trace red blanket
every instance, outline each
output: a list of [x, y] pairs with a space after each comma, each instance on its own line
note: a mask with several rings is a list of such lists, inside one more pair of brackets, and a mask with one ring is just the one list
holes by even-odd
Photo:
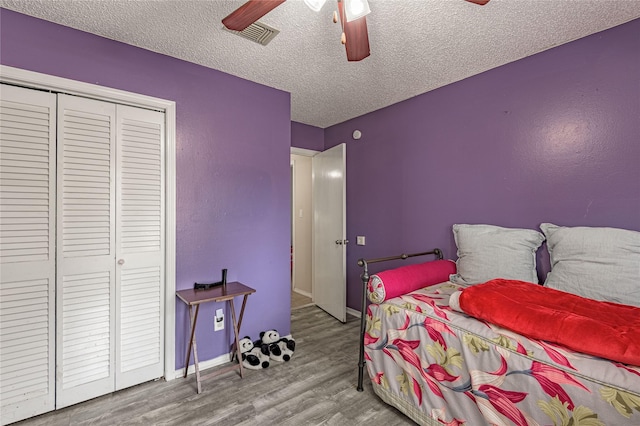
[[559, 344], [573, 350], [627, 364], [640, 365], [640, 308], [631, 306], [589, 299], [568, 293], [520, 281], [501, 279], [495, 279], [483, 284], [472, 286], [463, 290], [459, 299], [460, 308], [466, 313], [472, 316], [514, 331], [527, 337]]

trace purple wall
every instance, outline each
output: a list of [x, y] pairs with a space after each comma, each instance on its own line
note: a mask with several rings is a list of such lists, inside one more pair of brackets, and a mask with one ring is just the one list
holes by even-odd
[[[290, 333], [290, 191], [289, 160], [291, 131], [289, 94], [210, 69], [2, 9], [0, 13], [1, 64], [176, 101], [177, 107], [177, 263], [176, 285], [178, 289], [188, 288], [196, 281], [219, 281], [221, 268], [228, 268], [229, 281], [238, 280], [257, 289], [256, 294], [249, 297], [241, 334], [258, 339], [258, 332], [273, 327], [285, 335]], [[213, 312], [223, 304], [207, 304], [200, 311], [198, 335], [199, 360], [207, 360], [228, 352], [231, 333], [228, 326], [224, 332], [213, 333]], [[188, 325], [186, 308], [178, 301], [176, 312], [176, 368], [184, 364]], [[267, 109], [260, 107], [266, 103], [273, 106]]]
[[[360, 310], [360, 271], [355, 260], [440, 247], [448, 257], [455, 258], [455, 246], [450, 230], [453, 223], [490, 223], [504, 226], [536, 228], [543, 220], [563, 225], [613, 226], [640, 231], [640, 19], [529, 57], [324, 130], [324, 143], [319, 128], [291, 122], [289, 94], [203, 67], [1, 9], [0, 16], [0, 60], [2, 64], [172, 100], [177, 102], [177, 287], [188, 288], [196, 280], [217, 280], [221, 268], [228, 267], [230, 280], [240, 280], [259, 290], [249, 298], [242, 334], [254, 335], [270, 326], [285, 334], [290, 333], [289, 252], [289, 146], [319, 150], [347, 141], [347, 238], [354, 242], [357, 235], [367, 235], [367, 246], [348, 246], [348, 306]], [[202, 361], [223, 354], [228, 333], [211, 334], [213, 311], [217, 306], [203, 308], [198, 336]], [[185, 308], [177, 304], [176, 368], [183, 362], [187, 324]], [[254, 115], [246, 109], [266, 101], [275, 106], [266, 111], [256, 106]], [[354, 142], [350, 135], [355, 128], [362, 130], [363, 138]], [[548, 269], [548, 259], [542, 254], [542, 274]], [[245, 114], [253, 117], [249, 123], [242, 119]]]
[[324, 151], [324, 129], [296, 122], [291, 122], [291, 147], [301, 148], [318, 151]]
[[[449, 259], [457, 257], [450, 227], [455, 223], [487, 223], [510, 227], [536, 228], [545, 221], [562, 225], [610, 226], [640, 231], [640, 19], [532, 56], [329, 128], [325, 130], [325, 148], [347, 142], [347, 238], [354, 242], [357, 235], [366, 235], [367, 246], [348, 245], [348, 306], [358, 310], [361, 306], [361, 284], [356, 259], [386, 256], [441, 247]], [[549, 270], [546, 249], [540, 255], [542, 277]], [[362, 130], [363, 138], [355, 142], [350, 136], [354, 129]]]

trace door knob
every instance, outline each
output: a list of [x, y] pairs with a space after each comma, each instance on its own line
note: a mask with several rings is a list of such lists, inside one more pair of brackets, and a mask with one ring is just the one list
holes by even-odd
[[117, 261], [118, 265], [122, 265], [126, 262], [125, 261], [124, 259], [120, 259]]
[[334, 242], [338, 245], [343, 245], [343, 244], [345, 245], [349, 243], [349, 240], [345, 240], [347, 239], [343, 240], [337, 240]]

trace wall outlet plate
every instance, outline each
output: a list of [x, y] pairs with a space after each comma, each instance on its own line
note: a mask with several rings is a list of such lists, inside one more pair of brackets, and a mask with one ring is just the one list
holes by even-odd
[[356, 240], [357, 245], [365, 246], [365, 236], [357, 236], [357, 242]]
[[216, 314], [214, 318], [214, 331], [219, 331], [224, 330], [224, 314], [222, 309], [216, 309]]

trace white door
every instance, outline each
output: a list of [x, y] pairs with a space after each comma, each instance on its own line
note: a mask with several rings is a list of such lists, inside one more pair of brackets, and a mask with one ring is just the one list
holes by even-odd
[[117, 109], [116, 259], [116, 293], [118, 302], [116, 306], [117, 327], [116, 358], [116, 390], [161, 377], [164, 369], [164, 230], [164, 117], [164, 113], [119, 105]]
[[165, 113], [82, 98], [2, 85], [1, 89], [0, 113], [0, 424], [6, 424], [163, 376], [164, 371], [165, 235]]
[[115, 196], [116, 108], [114, 104], [66, 95], [58, 95], [58, 148], [57, 283], [57, 304], [56, 407], [60, 408], [113, 391], [115, 378], [115, 301]]
[[164, 368], [164, 171], [164, 113], [75, 97], [60, 95], [58, 103], [58, 171], [58, 240], [57, 409], [66, 406], [162, 376]]
[[342, 143], [313, 157], [313, 204], [314, 208], [313, 259], [313, 299], [318, 306], [342, 322], [346, 322], [346, 246], [347, 242], [346, 237], [346, 145]]
[[49, 93], [2, 85], [0, 104], [0, 407], [0, 424], [6, 424], [54, 409], [55, 384], [55, 232], [56, 132], [56, 96]]

